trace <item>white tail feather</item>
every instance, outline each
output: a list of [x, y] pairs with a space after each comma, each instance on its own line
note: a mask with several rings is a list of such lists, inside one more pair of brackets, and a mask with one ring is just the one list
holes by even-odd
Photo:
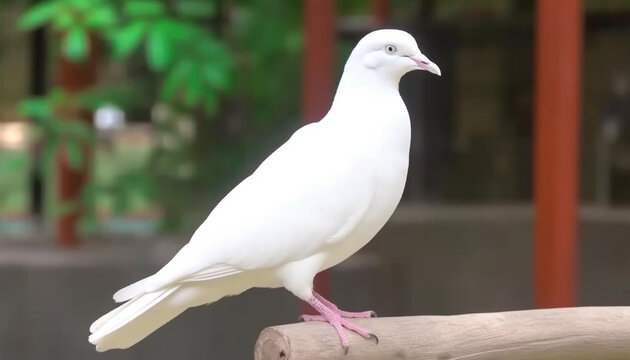
[[149, 276], [149, 277], [142, 279], [119, 290], [113, 295], [114, 302], [123, 302], [134, 298], [144, 294], [148, 292], [151, 292], [158, 289], [151, 289], [150, 283], [152, 282], [153, 276]]
[[91, 343], [96, 345], [97, 351], [104, 351], [115, 348], [127, 348], [135, 344], [178, 315], [189, 307], [185, 304], [173, 301], [168, 301], [170, 296], [179, 288], [175, 287], [142, 295], [117, 308], [92, 324], [91, 329], [95, 329], [88, 339]]
[[178, 282], [194, 282], [214, 280], [221, 278], [238, 274], [242, 272], [242, 270], [228, 265], [218, 264], [191, 274], [184, 279], [175, 278], [164, 275], [163, 269], [153, 275], [138, 281], [119, 290], [113, 295], [113, 299], [117, 302], [123, 302], [132, 299], [141, 295], [159, 290], [172, 284]]
[[91, 334], [88, 340], [95, 345], [98, 351], [104, 351], [117, 348], [125, 349], [137, 343], [178, 315], [188, 308], [211, 303], [225, 296], [238, 294], [251, 287], [248, 283], [232, 279], [224, 278], [209, 282], [196, 282], [181, 284], [155, 291], [145, 293], [135, 297], [117, 308], [102, 316], [91, 325], [90, 330]]
[[129, 301], [122, 305], [121, 305], [102, 316], [92, 323], [89, 330], [91, 334], [95, 332], [100, 328], [110, 319], [115, 315], [119, 313], [126, 308], [132, 304], [132, 301]]

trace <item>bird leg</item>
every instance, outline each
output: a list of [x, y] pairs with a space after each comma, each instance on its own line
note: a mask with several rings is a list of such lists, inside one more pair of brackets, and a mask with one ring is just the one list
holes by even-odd
[[[313, 296], [307, 300], [308, 304], [322, 315], [302, 315], [300, 318], [305, 321], [321, 321], [330, 323], [335, 329], [339, 337], [346, 354], [348, 353], [349, 343], [347, 336], [343, 328], [353, 331], [367, 339], [374, 339], [378, 345], [378, 337], [374, 334], [348, 321], [341, 315], [342, 311], [338, 310], [336, 306], [319, 295], [313, 291]], [[357, 313], [348, 313], [352, 315]]]

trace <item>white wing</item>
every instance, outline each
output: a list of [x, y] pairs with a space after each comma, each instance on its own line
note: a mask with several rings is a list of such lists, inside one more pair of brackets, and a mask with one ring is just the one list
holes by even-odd
[[117, 301], [123, 301], [134, 296], [139, 292], [153, 291], [177, 282], [208, 280], [238, 273], [247, 270], [268, 268], [307, 257], [345, 237], [361, 220], [369, 204], [371, 191], [370, 184], [371, 168], [358, 153], [361, 149], [351, 145], [334, 131], [328, 131], [323, 124], [311, 124], [297, 131], [288, 141], [265, 160], [253, 174], [238, 185], [220, 202], [196, 231], [191, 240], [164, 268], [154, 275], [122, 290], [114, 296]]

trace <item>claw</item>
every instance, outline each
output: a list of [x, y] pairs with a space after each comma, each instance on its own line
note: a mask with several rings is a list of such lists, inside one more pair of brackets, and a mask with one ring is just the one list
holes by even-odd
[[347, 320], [347, 318], [363, 318], [376, 317], [375, 311], [352, 312], [340, 311], [335, 305], [324, 299], [319, 295], [314, 293], [313, 297], [307, 299], [308, 303], [321, 315], [303, 315], [297, 320], [308, 321], [321, 321], [330, 323], [334, 328], [338, 336], [345, 354], [347, 355], [349, 351], [349, 344], [345, 329], [352, 331], [366, 339], [374, 340], [377, 345], [380, 341], [375, 334], [371, 333]]
[[304, 315], [300, 315], [297, 319], [296, 323], [297, 322], [305, 322], [305, 320], [303, 316]]

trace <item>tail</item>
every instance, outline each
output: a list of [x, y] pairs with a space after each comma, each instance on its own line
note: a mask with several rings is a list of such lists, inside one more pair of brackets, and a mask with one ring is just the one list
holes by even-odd
[[117, 291], [113, 296], [114, 302], [123, 302], [142, 295], [146, 293], [148, 288], [150, 288], [152, 282], [153, 276], [148, 276], [150, 277], [145, 278], [123, 288]]
[[90, 330], [89, 342], [96, 345], [96, 351], [104, 351], [116, 348], [125, 349], [135, 344], [184, 311], [188, 307], [173, 302], [172, 295], [179, 289], [175, 287], [139, 296], [113, 310], [100, 318], [91, 325]]
[[101, 352], [113, 349], [125, 349], [131, 347], [174, 318], [189, 308], [214, 302], [225, 296], [238, 294], [250, 287], [238, 281], [229, 282], [224, 280], [204, 283], [196, 283], [182, 284], [139, 295], [99, 318], [90, 327], [91, 334], [88, 339], [90, 343], [96, 345], [96, 350]]
[[126, 349], [137, 343], [190, 307], [197, 306], [216, 301], [224, 295], [210, 293], [206, 287], [194, 286], [177, 286], [141, 295], [132, 299], [106, 314], [94, 322], [90, 327], [91, 334], [88, 339], [90, 343], [96, 345], [96, 350], [101, 352], [113, 349]]

